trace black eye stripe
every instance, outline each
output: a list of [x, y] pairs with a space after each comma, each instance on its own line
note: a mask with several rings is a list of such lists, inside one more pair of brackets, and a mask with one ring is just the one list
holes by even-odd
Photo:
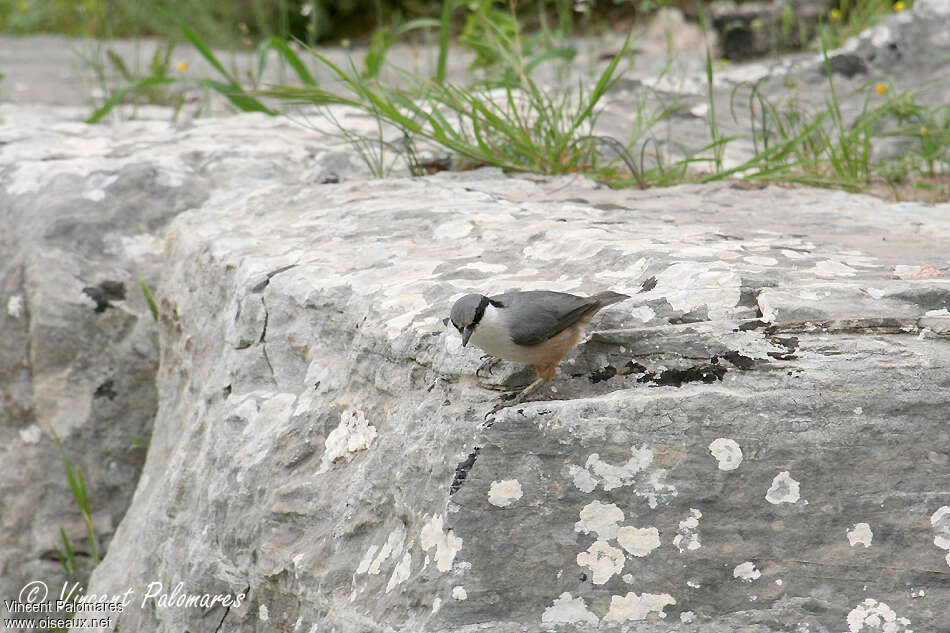
[[478, 324], [481, 320], [488, 305], [493, 302], [486, 296], [482, 296], [479, 304], [476, 310], [473, 321], [472, 325]]

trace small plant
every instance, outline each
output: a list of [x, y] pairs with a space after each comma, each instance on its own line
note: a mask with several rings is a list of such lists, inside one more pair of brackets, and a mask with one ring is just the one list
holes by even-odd
[[158, 323], [159, 319], [159, 313], [157, 305], [147, 285], [144, 281], [140, 281], [140, 286], [145, 300], [149, 308], [155, 322]]
[[836, 7], [830, 9], [827, 18], [819, 28], [817, 42], [819, 48], [830, 50], [841, 46], [848, 38], [858, 34], [878, 23], [890, 15], [912, 8], [914, 1], [892, 0], [839, 0]]
[[555, 60], [570, 63], [577, 54], [576, 48], [560, 43], [565, 41], [562, 34], [542, 29], [530, 37], [526, 37], [517, 16], [515, 0], [510, 1], [507, 10], [499, 9], [492, 0], [482, 0], [466, 18], [465, 26], [459, 38], [459, 42], [476, 54], [470, 68], [484, 70], [489, 83], [496, 85], [510, 84], [516, 77], [531, 75], [538, 66], [545, 62]]
[[[86, 526], [90, 552], [94, 565], [98, 565], [100, 561], [95, 534], [91, 518], [91, 511], [84, 479], [81, 468], [77, 466], [73, 468], [69, 460], [62, 442], [54, 428], [50, 425], [50, 430], [56, 442], [64, 461], [67, 476], [72, 494]], [[60, 532], [63, 546], [63, 550], [55, 549], [66, 572], [71, 578], [75, 578], [77, 570], [74, 551], [62, 526]]]
[[414, 145], [419, 141], [431, 142], [454, 153], [472, 165], [496, 165], [510, 170], [546, 173], [562, 173], [587, 170], [586, 158], [591, 148], [580, 139], [589, 135], [596, 119], [598, 103], [617, 79], [617, 66], [629, 47], [629, 37], [618, 55], [612, 59], [588, 93], [581, 81], [574, 90], [556, 93], [543, 90], [532, 80], [524, 67], [518, 74], [508, 74], [500, 88], [484, 85], [469, 87], [405, 77], [404, 87], [394, 88], [366, 78], [353, 67], [343, 68], [312, 50], [313, 55], [335, 74], [349, 94], [339, 95], [318, 88], [279, 86], [256, 94], [296, 103], [306, 103], [319, 106], [346, 105], [365, 111], [383, 125], [392, 126], [406, 143]]
[[[128, 85], [113, 92], [109, 99], [87, 119], [87, 123], [95, 123], [99, 121], [129, 96], [179, 82], [197, 84], [222, 94], [239, 110], [247, 112], [255, 111], [273, 115], [278, 114], [247, 93], [235, 76], [227, 70], [210, 48], [194, 31], [182, 22], [179, 22], [181, 33], [223, 78], [224, 82], [202, 78], [175, 78], [160, 74], [133, 81]], [[294, 51], [285, 41], [278, 38], [270, 38], [259, 47], [259, 73], [262, 73], [265, 66], [268, 52], [272, 50], [277, 52], [297, 74], [302, 84], [315, 86], [316, 82]]]

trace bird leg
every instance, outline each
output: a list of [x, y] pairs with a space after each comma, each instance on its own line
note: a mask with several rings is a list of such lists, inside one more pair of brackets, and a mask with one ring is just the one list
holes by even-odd
[[504, 408], [518, 404], [524, 400], [525, 396], [543, 382], [553, 379], [555, 374], [556, 364], [542, 367], [534, 366], [538, 373], [539, 377], [511, 399], [505, 396], [506, 400], [496, 405], [485, 415], [486, 419]]

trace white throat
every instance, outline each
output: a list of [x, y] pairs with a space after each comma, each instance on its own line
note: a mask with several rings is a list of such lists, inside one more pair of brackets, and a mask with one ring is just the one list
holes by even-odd
[[473, 344], [487, 353], [495, 357], [518, 362], [532, 362], [534, 355], [523, 346], [516, 345], [511, 339], [505, 317], [501, 312], [504, 308], [500, 309], [489, 304], [469, 340]]

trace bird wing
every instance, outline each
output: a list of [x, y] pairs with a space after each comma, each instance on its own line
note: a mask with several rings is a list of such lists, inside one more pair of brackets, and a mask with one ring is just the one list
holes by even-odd
[[549, 339], [580, 321], [583, 317], [597, 311], [601, 306], [599, 299], [579, 297], [571, 294], [548, 291], [516, 291], [490, 297], [492, 301], [501, 303], [509, 309], [503, 311], [507, 319], [513, 342], [520, 345], [536, 345]]

